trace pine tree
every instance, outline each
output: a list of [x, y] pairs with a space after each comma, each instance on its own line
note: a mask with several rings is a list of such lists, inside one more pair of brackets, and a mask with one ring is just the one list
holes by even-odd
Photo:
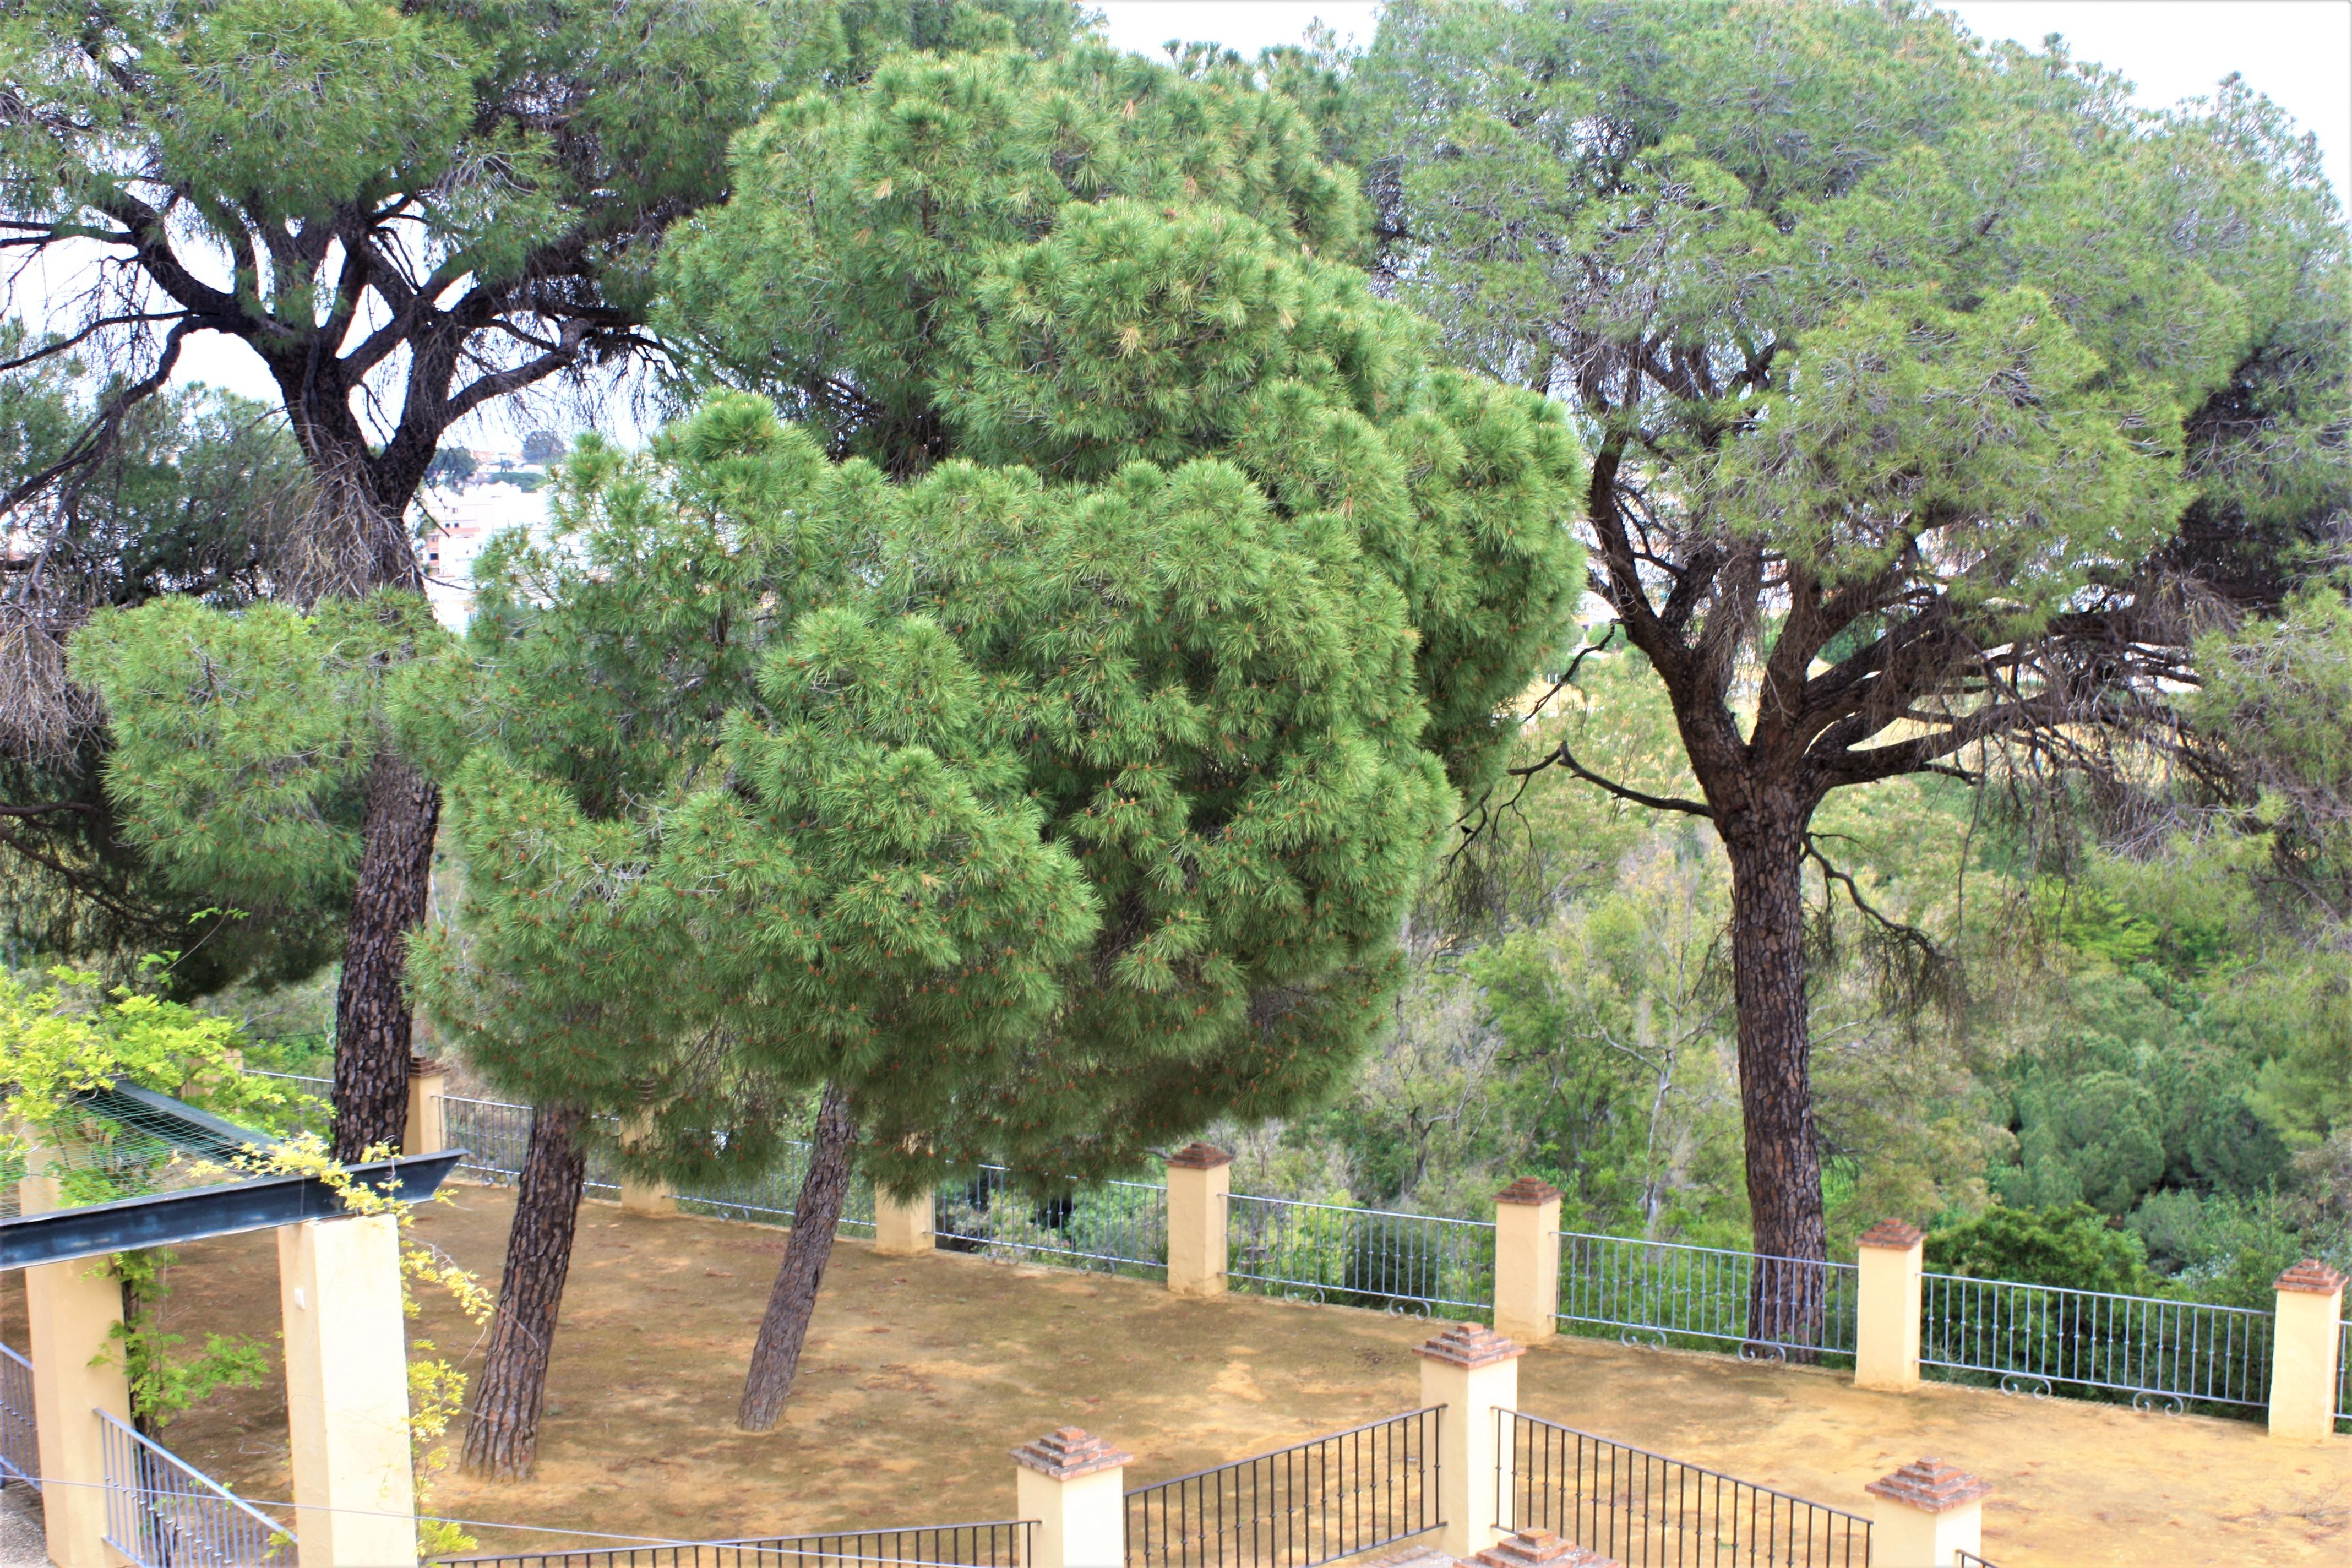
[[[2279, 601], [2302, 548], [2327, 535], [2344, 502], [2345, 234], [2313, 142], [2235, 78], [2210, 100], [2146, 120], [2113, 74], [2050, 51], [1976, 44], [1944, 13], [1830, 0], [1559, 6], [1398, 2], [1386, 9], [1341, 140], [1368, 168], [1396, 291], [1440, 322], [1449, 356], [1572, 405], [1595, 445], [1581, 518], [1598, 593], [1672, 701], [1695, 789], [1659, 796], [1595, 774], [1563, 747], [1549, 763], [1631, 801], [1707, 820], [1728, 853], [1748, 1194], [1759, 1253], [1820, 1260], [1826, 1242], [1811, 1083], [1803, 898], [1808, 863], [1832, 870], [1810, 826], [1828, 793], [1922, 771], [1975, 778], [2116, 769], [2109, 746], [2173, 721], [2170, 694], [2196, 681], [2189, 638], [2204, 616]], [[1802, 1342], [1822, 1321], [1818, 1269], [1763, 1268], [1751, 1311], [1759, 1339]]]

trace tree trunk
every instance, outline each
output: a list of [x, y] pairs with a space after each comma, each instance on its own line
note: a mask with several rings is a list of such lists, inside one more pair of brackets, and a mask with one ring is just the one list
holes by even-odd
[[1810, 1070], [1810, 1040], [1802, 906], [1803, 810], [1790, 800], [1772, 803], [1724, 837], [1733, 872], [1733, 951], [1739, 1073], [1746, 1138], [1746, 1173], [1758, 1262], [1751, 1280], [1748, 1353], [1816, 1360], [1825, 1316], [1826, 1237]]
[[496, 1479], [526, 1479], [533, 1467], [551, 1347], [568, 1271], [584, 1174], [584, 1154], [576, 1136], [584, 1113], [575, 1106], [541, 1107], [534, 1118], [508, 1245], [488, 1355], [475, 1394], [461, 1457], [467, 1470]]
[[791, 1389], [845, 1198], [856, 1130], [844, 1096], [836, 1086], [826, 1086], [817, 1117], [814, 1147], [796, 1204], [790, 1237], [762, 1320], [747, 1375], [739, 1419], [741, 1428], [758, 1433], [774, 1428]]
[[424, 919], [428, 899], [431, 858], [439, 805], [438, 789], [415, 769], [388, 751], [379, 752], [371, 770], [362, 834], [362, 855], [354, 891], [336, 1009], [333, 1155], [341, 1162], [356, 1163], [372, 1144], [401, 1145], [404, 1138], [412, 1044], [412, 1016], [403, 981], [408, 935]]

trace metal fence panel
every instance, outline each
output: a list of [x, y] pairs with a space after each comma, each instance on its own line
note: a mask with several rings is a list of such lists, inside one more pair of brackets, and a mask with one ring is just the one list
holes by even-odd
[[[814, 1146], [803, 1141], [787, 1141], [782, 1163], [764, 1172], [696, 1190], [678, 1190], [674, 1195], [681, 1210], [760, 1224], [790, 1225]], [[875, 1234], [874, 1193], [870, 1179], [862, 1172], [852, 1172], [836, 1234], [869, 1237]]]
[[1504, 1530], [1548, 1529], [1629, 1568], [1866, 1568], [1870, 1561], [1870, 1522], [1855, 1515], [1514, 1411], [1497, 1410], [1499, 1445], [1495, 1490], [1496, 1525]]
[[259, 1568], [294, 1562], [296, 1542], [292, 1532], [101, 1408], [93, 1412], [101, 1419], [107, 1542], [140, 1568]]
[[1559, 1320], [1571, 1327], [1615, 1329], [1623, 1341], [1688, 1349], [1734, 1348], [1749, 1359], [1785, 1359], [1793, 1353], [1851, 1355], [1855, 1346], [1859, 1269], [1853, 1264], [1785, 1258], [1747, 1252], [1580, 1233], [1562, 1233]]
[[1130, 1568], [1306, 1568], [1383, 1547], [1443, 1526], [1438, 1479], [1441, 1406], [1408, 1413], [1126, 1493], [1126, 1561]]
[[1446, 1218], [1233, 1194], [1228, 1200], [1228, 1279], [1234, 1282], [1332, 1303], [1407, 1311], [1443, 1306], [1471, 1313], [1492, 1313], [1495, 1232], [1494, 1222]]
[[2266, 1311], [1927, 1273], [1925, 1277], [1921, 1367], [1991, 1380], [2007, 1391], [2044, 1394], [2095, 1390], [2128, 1394], [2134, 1406], [2163, 1405], [2178, 1412], [2194, 1402], [2250, 1409], [2267, 1407], [2273, 1317]]
[[1035, 1257], [1061, 1266], [1123, 1273], [1164, 1276], [1167, 1253], [1166, 1187], [1118, 1180], [1079, 1186], [1066, 1194], [1039, 1199], [1020, 1192], [1006, 1167], [985, 1163], [967, 1181], [940, 1187], [934, 1194], [933, 1234], [942, 1248], [1006, 1257]]
[[41, 1488], [32, 1363], [12, 1347], [0, 1343], [0, 1479], [19, 1480], [38, 1491]]
[[435, 1563], [478, 1565], [481, 1568], [1021, 1568], [1034, 1561], [1034, 1521], [1003, 1521], [722, 1542], [678, 1542], [625, 1547], [435, 1558]]
[[2352, 1320], [2339, 1324], [2338, 1378], [2336, 1415], [2339, 1422], [2352, 1423]]

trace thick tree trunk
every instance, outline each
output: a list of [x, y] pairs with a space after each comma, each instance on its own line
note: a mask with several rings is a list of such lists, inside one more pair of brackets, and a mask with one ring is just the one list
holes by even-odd
[[403, 983], [407, 939], [425, 916], [440, 796], [434, 784], [388, 750], [379, 753], [371, 770], [362, 834], [363, 847], [350, 917], [336, 1014], [333, 1154], [340, 1161], [353, 1163], [373, 1143], [399, 1145], [404, 1138], [412, 1044], [412, 1016]]
[[584, 1154], [576, 1134], [585, 1116], [577, 1106], [541, 1107], [534, 1118], [508, 1245], [488, 1355], [476, 1388], [461, 1457], [467, 1470], [496, 1479], [525, 1479], [533, 1467], [551, 1342], [569, 1268], [584, 1176]]
[[810, 1163], [798, 1195], [790, 1237], [761, 1322], [746, 1380], [739, 1418], [742, 1429], [757, 1432], [773, 1429], [791, 1390], [845, 1198], [856, 1131], [845, 1098], [836, 1086], [828, 1085], [821, 1100]]
[[1793, 800], [1770, 802], [1724, 837], [1733, 872], [1733, 952], [1739, 1071], [1746, 1138], [1746, 1173], [1758, 1262], [1750, 1287], [1748, 1352], [1812, 1361], [1822, 1338], [1824, 1316], [1826, 1237], [1810, 1070], [1810, 1041], [1802, 907], [1803, 809]]

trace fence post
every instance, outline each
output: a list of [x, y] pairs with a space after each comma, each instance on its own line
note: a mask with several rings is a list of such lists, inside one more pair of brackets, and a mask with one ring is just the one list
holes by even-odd
[[277, 1229], [298, 1551], [300, 1568], [416, 1568], [415, 1489], [410, 1451], [406, 1353], [396, 1220], [390, 1214], [299, 1222]]
[[1992, 1490], [1989, 1485], [1931, 1457], [1919, 1458], [1864, 1488], [1877, 1500], [1873, 1510], [1870, 1543], [1870, 1568], [1951, 1568], [1961, 1550], [1974, 1555], [1981, 1551], [1981, 1500]]
[[444, 1063], [419, 1057], [411, 1060], [404, 1152], [413, 1155], [438, 1152], [447, 1148], [443, 1100], [446, 1093], [447, 1069]]
[[1496, 1194], [1494, 1325], [1497, 1332], [1524, 1343], [1556, 1334], [1559, 1289], [1561, 1190], [1533, 1177], [1521, 1177]]
[[1121, 1568], [1125, 1561], [1125, 1516], [1123, 1470], [1134, 1457], [1078, 1428], [1066, 1426], [1011, 1451], [1016, 1464], [1016, 1506], [1018, 1518], [1038, 1521], [1034, 1557], [1021, 1568]]
[[[104, 1258], [83, 1258], [26, 1268], [25, 1280], [38, 1462], [46, 1485], [42, 1496], [47, 1558], [58, 1568], [110, 1568], [120, 1560], [104, 1541], [106, 1504], [103, 1428], [94, 1411], [101, 1409], [128, 1423], [131, 1415], [121, 1346], [110, 1331], [122, 1321], [121, 1282]], [[20, 1205], [25, 1214], [45, 1213], [62, 1206], [57, 1178], [37, 1169], [20, 1182]], [[33, 1159], [45, 1165], [48, 1152], [36, 1149]]]
[[1197, 1141], [1170, 1156], [1167, 1164], [1168, 1244], [1167, 1289], [1178, 1297], [1202, 1298], [1219, 1295], [1226, 1291], [1228, 1250], [1227, 1218], [1232, 1155], [1211, 1145]]
[[[667, 1183], [631, 1174], [624, 1165], [619, 1183], [619, 1201], [624, 1213], [645, 1217], [667, 1218], [678, 1214], [674, 1192]], [[620, 1140], [625, 1147], [633, 1147], [650, 1132], [651, 1112], [641, 1110], [631, 1116], [624, 1124]]]
[[1525, 1348], [1481, 1325], [1454, 1323], [1413, 1351], [1421, 1359], [1421, 1402], [1423, 1407], [1443, 1406], [1439, 1421], [1439, 1507], [1444, 1522], [1441, 1549], [1457, 1558], [1468, 1557], [1499, 1541], [1510, 1521], [1496, 1519], [1496, 1499], [1511, 1496], [1508, 1470], [1512, 1456], [1500, 1435], [1497, 1410], [1515, 1410], [1517, 1401], [1517, 1361]]
[[2271, 1436], [2294, 1442], [2321, 1442], [2333, 1435], [2340, 1368], [2338, 1364], [2345, 1277], [2318, 1260], [2305, 1259], [2281, 1274], [2274, 1282], [2275, 1310], [2268, 1425]]
[[1858, 1387], [1905, 1392], [1919, 1385], [1925, 1231], [1904, 1222], [1891, 1219], [1879, 1222], [1859, 1238], [1855, 1370], [1854, 1382]]
[[934, 1230], [935, 1192], [928, 1186], [903, 1203], [879, 1185], [875, 1188], [876, 1230], [875, 1252], [880, 1256], [912, 1257], [934, 1252], [936, 1244]]

